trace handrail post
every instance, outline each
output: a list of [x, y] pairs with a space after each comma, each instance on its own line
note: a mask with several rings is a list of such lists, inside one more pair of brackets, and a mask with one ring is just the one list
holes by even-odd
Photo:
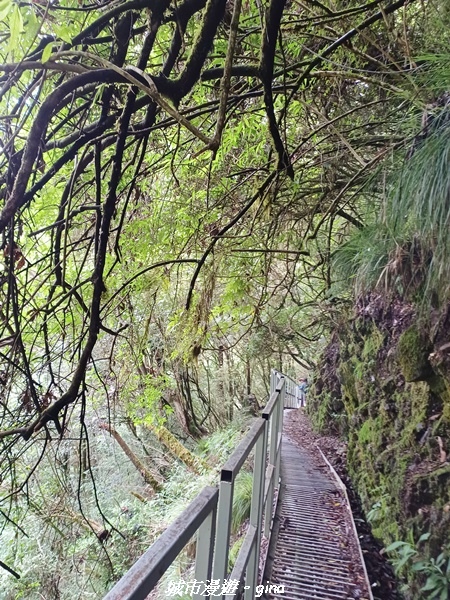
[[285, 398], [285, 379], [284, 383], [281, 388], [280, 393], [276, 414], [274, 416], [276, 420], [276, 427], [277, 433], [276, 437], [275, 458], [275, 473], [274, 477], [275, 485], [278, 486], [280, 475], [281, 453], [281, 444], [283, 425], [284, 406]]
[[263, 430], [255, 446], [252, 497], [250, 515], [250, 525], [256, 527], [256, 535], [252, 550], [250, 555], [246, 573], [246, 586], [244, 597], [245, 600], [253, 600], [258, 579], [262, 523], [262, 508], [264, 493], [267, 441], [267, 421], [265, 421]]
[[219, 496], [217, 512], [216, 538], [214, 548], [214, 554], [212, 574], [212, 579], [217, 580], [223, 583], [227, 575], [228, 567], [229, 541], [230, 537], [232, 508], [234, 485], [234, 477], [231, 481], [227, 481], [221, 480], [219, 488]]
[[[198, 531], [197, 536], [195, 568], [195, 581], [206, 581], [211, 579], [211, 575], [213, 555], [215, 535], [217, 511], [217, 507], [214, 507], [213, 511], [209, 514], [201, 525]], [[204, 599], [205, 595], [193, 594], [193, 600], [199, 600]]]
[[269, 481], [264, 514], [264, 537], [269, 538], [271, 526], [272, 518], [273, 507], [274, 489], [274, 471], [272, 470]]
[[278, 372], [274, 369], [271, 370], [270, 385], [270, 396], [275, 392], [277, 385], [278, 382], [277, 379]]
[[271, 378], [271, 397], [278, 389], [278, 397], [276, 400], [271, 414], [266, 414], [265, 418], [269, 420], [270, 429], [268, 434], [269, 438], [269, 464], [272, 468], [271, 476], [269, 481], [264, 514], [265, 514], [264, 535], [269, 538], [272, 519], [274, 491], [279, 485], [280, 459], [280, 447], [284, 402], [285, 378], [278, 379], [278, 373], [272, 369]]
[[278, 398], [276, 406], [270, 418], [270, 430], [269, 453], [269, 463], [275, 466], [276, 462], [276, 453], [277, 441], [278, 433], [277, 428], [279, 420], [278, 413], [279, 400]]

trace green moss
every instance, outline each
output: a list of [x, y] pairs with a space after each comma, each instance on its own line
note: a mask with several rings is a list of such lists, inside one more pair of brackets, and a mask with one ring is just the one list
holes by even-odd
[[370, 335], [365, 339], [364, 346], [362, 352], [362, 359], [370, 359], [374, 360], [379, 350], [383, 346], [384, 340], [384, 335], [375, 327]]
[[446, 422], [450, 424], [450, 401], [448, 401], [444, 404], [443, 411], [443, 418]]
[[329, 433], [342, 436], [346, 433], [348, 424], [343, 402], [340, 398], [333, 397], [329, 392], [325, 392], [309, 401], [307, 408], [308, 413], [314, 430], [320, 433]]
[[[415, 475], [411, 481], [405, 497], [404, 507], [407, 515], [413, 518], [425, 507], [428, 515], [433, 508], [437, 525], [444, 517], [448, 522], [448, 517], [447, 510], [442, 510], [444, 506], [447, 506], [450, 500], [450, 465], [445, 465], [432, 471]], [[446, 538], [445, 531], [442, 531], [443, 537]]]
[[[371, 526], [374, 534], [385, 546], [397, 540], [405, 540], [412, 533], [415, 540], [426, 531], [433, 533], [429, 544], [423, 548], [424, 558], [436, 556], [447, 541], [450, 524], [450, 466], [440, 463], [439, 435], [449, 455], [448, 441], [450, 434], [450, 358], [444, 355], [430, 365], [428, 358], [432, 350], [416, 324], [405, 331], [398, 338], [398, 330], [389, 335], [389, 323], [375, 323], [373, 319], [353, 318], [346, 329], [341, 327], [338, 334], [339, 356], [332, 366], [339, 379], [342, 396], [339, 412], [344, 414], [348, 424], [347, 437], [348, 444], [347, 463], [352, 482], [359, 495], [366, 514], [377, 515]], [[334, 416], [335, 389], [325, 385], [321, 391], [324, 404], [319, 411], [319, 420], [328, 427]], [[409, 570], [406, 577], [412, 581], [416, 575]]]
[[427, 382], [432, 392], [441, 397], [447, 399], [449, 398], [449, 389], [448, 382], [442, 377], [433, 373], [432, 376], [427, 379]]
[[323, 432], [327, 427], [329, 419], [329, 412], [331, 400], [331, 395], [328, 393], [323, 393], [321, 397], [317, 412], [316, 413], [315, 426], [317, 431]]
[[407, 382], [417, 381], [427, 379], [432, 373], [428, 358], [430, 349], [428, 344], [425, 343], [423, 338], [415, 326], [413, 326], [403, 332], [398, 341], [397, 350], [397, 357], [403, 376]]
[[426, 382], [407, 383], [404, 389], [394, 395], [398, 413], [394, 423], [395, 429], [398, 433], [397, 442], [400, 449], [411, 449], [419, 442], [427, 430], [428, 426], [428, 415], [431, 402], [430, 389]]
[[339, 375], [341, 383], [341, 387], [343, 394], [344, 398], [343, 399], [345, 404], [349, 403], [351, 406], [356, 407], [357, 405], [357, 395], [355, 385], [355, 372], [354, 365], [350, 362], [345, 362], [340, 364], [339, 371]]
[[372, 533], [374, 537], [382, 541], [386, 545], [399, 539], [402, 537], [400, 529], [397, 522], [394, 520], [392, 520], [392, 511], [389, 511], [391, 515], [389, 518], [389, 513], [386, 514], [385, 517], [380, 525], [372, 527]]
[[370, 418], [364, 422], [358, 433], [358, 443], [363, 445], [368, 444], [374, 445], [377, 449], [381, 444], [382, 439], [381, 432], [382, 432], [381, 419], [379, 418], [374, 419]]
[[430, 389], [427, 382], [417, 382], [406, 386], [405, 393], [410, 395], [411, 401], [411, 417], [416, 423], [426, 419], [430, 404], [431, 399], [430, 396]]

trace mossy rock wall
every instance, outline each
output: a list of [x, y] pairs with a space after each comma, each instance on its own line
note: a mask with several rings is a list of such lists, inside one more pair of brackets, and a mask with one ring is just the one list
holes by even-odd
[[[353, 483], [371, 520], [374, 534], [386, 545], [397, 540], [417, 540], [424, 531], [432, 534], [421, 549], [426, 558], [435, 557], [450, 543], [450, 463], [450, 367], [450, 344], [445, 343], [449, 328], [448, 317], [436, 323], [434, 327], [419, 325], [411, 306], [399, 302], [386, 308], [382, 299], [372, 297], [359, 305], [355, 314], [347, 315], [333, 335], [318, 367], [308, 409], [316, 429], [344, 434], [348, 441], [348, 466]], [[410, 572], [407, 576], [410, 580], [409, 598], [419, 598], [420, 576]]]

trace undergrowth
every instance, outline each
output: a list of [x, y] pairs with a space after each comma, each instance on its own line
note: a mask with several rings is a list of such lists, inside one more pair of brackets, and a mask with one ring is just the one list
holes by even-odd
[[232, 533], [236, 533], [241, 525], [250, 515], [253, 481], [253, 474], [250, 472], [241, 472], [236, 479], [233, 502], [233, 508], [231, 524]]
[[[450, 597], [450, 547], [443, 548], [442, 552], [435, 558], [432, 557], [427, 559], [422, 556], [420, 547], [422, 543], [427, 541], [430, 536], [429, 532], [421, 535], [416, 544], [412, 538], [410, 541], [396, 541], [389, 545], [386, 549], [397, 575], [404, 576], [411, 572], [415, 574], [422, 580], [423, 584], [420, 590], [422, 597], [428, 600], [448, 600]], [[408, 592], [410, 588], [409, 583], [405, 583], [403, 591]]]
[[[391, 171], [386, 188], [380, 199], [378, 216], [362, 228], [354, 232], [347, 242], [335, 253], [334, 261], [337, 277], [345, 288], [351, 280], [357, 295], [373, 289], [406, 297], [416, 302], [419, 308], [440, 305], [450, 298], [450, 238], [448, 234], [450, 223], [450, 172], [448, 168], [450, 157], [450, 95], [447, 91], [450, 85], [449, 57], [440, 56], [434, 57], [421, 57], [425, 62], [416, 76], [418, 80], [427, 82], [435, 99], [417, 118], [417, 122], [416, 133], [400, 166]], [[380, 174], [380, 190], [385, 187]]]

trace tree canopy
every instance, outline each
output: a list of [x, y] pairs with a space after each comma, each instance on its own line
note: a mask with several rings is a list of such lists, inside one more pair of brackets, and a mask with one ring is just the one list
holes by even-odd
[[107, 422], [117, 414], [132, 425], [161, 423], [173, 412], [185, 434], [200, 437], [211, 424], [223, 423], [221, 409], [211, 401], [210, 373], [228, 370], [240, 385], [222, 378], [212, 393], [228, 395], [227, 418], [231, 418], [238, 397], [253, 390], [252, 372], [266, 373], [269, 357], [307, 371], [314, 363], [314, 350], [339, 298], [331, 270], [333, 253], [355, 228], [360, 229], [383, 210], [385, 176], [399, 163], [417, 135], [424, 106], [434, 100], [415, 75], [427, 61], [419, 56], [445, 49], [449, 12], [445, 0], [423, 3], [405, 0], [358, 2], [275, 0], [250, 2], [246, 0], [12, 1], [0, 0], [0, 132], [0, 223], [3, 257], [0, 279], [0, 430], [3, 513], [8, 521], [13, 502], [28, 486], [46, 451], [67, 436], [87, 440], [86, 413], [99, 405]]

